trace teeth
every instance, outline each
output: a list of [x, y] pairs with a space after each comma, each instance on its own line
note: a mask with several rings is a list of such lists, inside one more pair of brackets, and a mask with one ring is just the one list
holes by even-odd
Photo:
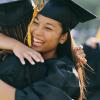
[[33, 38], [33, 45], [35, 46], [39, 46], [43, 45], [43, 41], [36, 38]]
[[36, 46], [42, 46], [43, 44], [39, 42], [33, 42], [33, 45]]
[[42, 43], [42, 41], [35, 38], [33, 39], [35, 43], [36, 42]]
[[33, 44], [36, 46], [41, 46], [43, 44], [35, 42]]

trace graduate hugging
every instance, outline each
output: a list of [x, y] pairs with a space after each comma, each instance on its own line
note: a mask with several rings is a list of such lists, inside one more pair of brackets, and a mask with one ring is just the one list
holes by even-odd
[[[35, 65], [30, 64], [26, 59], [26, 62], [24, 66], [23, 66], [18, 58], [13, 54], [10, 55], [6, 57], [4, 61], [0, 62], [0, 100], [83, 100], [84, 96], [85, 85], [84, 80], [84, 69], [81, 64], [77, 64], [77, 60], [74, 55], [72, 41], [70, 33], [70, 30], [74, 28], [78, 23], [82, 22], [82, 23], [92, 19], [96, 18], [95, 15], [94, 15], [87, 11], [71, 0], [49, 0], [45, 5], [32, 20], [29, 26], [28, 31], [28, 39], [30, 47], [35, 51], [39, 53], [40, 53], [44, 60], [43, 62], [39, 62], [37, 61]], [[4, 97], [1, 95], [5, 95]]]

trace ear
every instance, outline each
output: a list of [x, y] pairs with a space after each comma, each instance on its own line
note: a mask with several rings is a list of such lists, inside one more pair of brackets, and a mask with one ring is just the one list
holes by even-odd
[[67, 33], [66, 33], [62, 35], [61, 36], [59, 42], [60, 44], [64, 44], [67, 39]]

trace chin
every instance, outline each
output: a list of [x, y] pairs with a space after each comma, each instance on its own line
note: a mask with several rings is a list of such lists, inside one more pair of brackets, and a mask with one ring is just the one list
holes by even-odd
[[32, 49], [38, 52], [40, 52], [44, 50], [40, 47], [34, 46], [32, 46]]

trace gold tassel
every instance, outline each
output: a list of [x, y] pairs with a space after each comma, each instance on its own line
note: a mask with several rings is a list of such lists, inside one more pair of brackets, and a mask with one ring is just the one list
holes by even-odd
[[39, 1], [37, 0], [35, 0], [35, 3], [33, 16], [31, 21], [29, 25], [28, 26], [27, 39], [28, 46], [31, 47], [32, 45], [31, 37], [30, 28], [32, 24], [32, 23], [37, 15], [39, 11], [44, 7], [44, 0], [41, 0], [40, 6], [40, 10], [39, 7], [38, 8], [39, 4]]
[[32, 46], [31, 37], [30, 28], [32, 24], [32, 23], [37, 15], [39, 10], [38, 9], [38, 5], [37, 7], [38, 3], [38, 0], [35, 1], [36, 4], [34, 10], [33, 16], [31, 21], [29, 25], [28, 26], [27, 38], [28, 46], [31, 47]]

